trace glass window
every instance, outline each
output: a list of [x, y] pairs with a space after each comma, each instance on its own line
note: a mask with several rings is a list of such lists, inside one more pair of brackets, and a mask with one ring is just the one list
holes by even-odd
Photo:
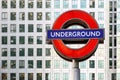
[[37, 0], [37, 8], [42, 8], [42, 0]]
[[8, 68], [7, 67], [7, 60], [2, 60], [2, 64], [1, 68], [4, 69]]
[[25, 80], [25, 73], [19, 73], [19, 80]]
[[95, 0], [90, 0], [89, 3], [90, 8], [95, 8]]
[[10, 73], [10, 80], [16, 80], [16, 73]]
[[116, 47], [117, 43], [116, 44], [117, 40], [116, 42], [116, 37], [114, 37], [114, 47]]
[[2, 12], [1, 19], [3, 20], [7, 20], [8, 18], [8, 13], [6, 12]]
[[46, 24], [46, 31], [51, 29], [51, 24]]
[[42, 12], [37, 12], [37, 20], [42, 20]]
[[2, 0], [2, 8], [7, 8], [8, 5], [6, 4], [8, 3], [7, 0]]
[[51, 48], [46, 48], [46, 56], [51, 56]]
[[19, 0], [19, 8], [24, 8], [25, 6], [25, 0]]
[[25, 25], [23, 24], [19, 24], [19, 32], [25, 32]]
[[95, 68], [95, 61], [94, 60], [90, 60], [89, 63], [89, 68]]
[[116, 78], [118, 79], [116, 80], [120, 80], [120, 73], [117, 73]]
[[[120, 8], [120, 0], [117, 0], [117, 7]], [[118, 78], [118, 80], [119, 80], [119, 79]]]
[[104, 67], [104, 60], [98, 60], [98, 68], [103, 69]]
[[16, 0], [11, 0], [11, 8], [16, 8]]
[[37, 44], [42, 44], [42, 36], [37, 36]]
[[34, 27], [33, 26], [35, 25], [31, 24], [28, 24], [28, 32], [33, 32], [34, 31]]
[[33, 20], [34, 16], [34, 13], [32, 12], [28, 12], [28, 20]]
[[84, 62], [80, 62], [80, 68], [83, 68], [81, 69], [86, 68], [86, 61], [82, 61]]
[[112, 11], [113, 10], [112, 6], [113, 8], [113, 2], [111, 0], [109, 3], [109, 10]]
[[28, 0], [28, 8], [33, 8], [34, 4], [33, 5], [33, 0]]
[[98, 80], [104, 80], [104, 73], [98, 73]]
[[87, 4], [86, 6], [87, 3], [86, 0], [81, 0], [80, 3], [80, 7], [82, 8], [86, 8]]
[[25, 13], [24, 12], [20, 12], [19, 15], [19, 20], [25, 20]]
[[63, 8], [69, 8], [69, 0], [63, 0]]
[[54, 12], [54, 19], [58, 19], [57, 18], [60, 14], [60, 12]]
[[33, 56], [34, 49], [32, 48], [28, 48], [28, 56]]
[[61, 80], [69, 80], [69, 76], [68, 73], [63, 73], [63, 79]]
[[37, 56], [42, 56], [42, 48], [37, 48]]
[[16, 12], [11, 12], [10, 17], [11, 20], [16, 20]]
[[7, 73], [3, 73], [1, 74], [2, 76], [2, 80], [7, 80]]
[[117, 31], [117, 27], [118, 26], [114, 25], [114, 35], [116, 35]]
[[28, 44], [33, 44], [34, 40], [34, 37], [32, 36], [28, 36]]
[[34, 66], [33, 60], [28, 60], [28, 68], [33, 68], [33, 64]]
[[54, 73], [54, 80], [60, 80], [60, 73]]
[[42, 26], [44, 25], [40, 24], [37, 24], [37, 32], [42, 32]]
[[112, 50], [113, 51], [111, 47], [109, 50], [109, 58], [112, 58], [112, 52], [113, 54]]
[[98, 0], [98, 8], [104, 8], [104, 0]]
[[[43, 80], [42, 77], [42, 73], [37, 73], [37, 80]], [[47, 80], [46, 78], [45, 80]]]
[[54, 8], [60, 8], [60, 0], [54, 0]]
[[104, 20], [104, 12], [98, 12], [98, 20]]
[[51, 8], [51, 0], [46, 0], [46, 8]]
[[25, 61], [23, 60], [19, 60], [19, 68], [25, 68]]
[[109, 15], [109, 22], [112, 23], [113, 19], [113, 14], [111, 12]]
[[116, 73], [112, 73], [111, 75], [111, 79], [114, 80], [116, 80]]
[[11, 36], [10, 39], [10, 43], [12, 44], [16, 44], [16, 36]]
[[80, 80], [86, 80], [86, 73], [80, 73]]
[[95, 12], [90, 12], [90, 14], [94, 19], [95, 17]]
[[51, 20], [51, 12], [46, 12], [46, 20]]
[[114, 1], [114, 11], [118, 10], [117, 9], [117, 1]]
[[16, 32], [16, 24], [11, 24], [10, 27], [10, 32]]
[[3, 57], [7, 56], [8, 52], [7, 48], [2, 48], [1, 51], [2, 51], [2, 55]]
[[95, 80], [95, 73], [89, 73], [89, 80]]
[[19, 48], [19, 56], [25, 56], [25, 49], [23, 48]]
[[7, 32], [8, 26], [7, 24], [3, 24], [1, 25], [2, 27], [1, 26], [2, 30], [1, 28], [2, 32]]
[[99, 24], [99, 28], [104, 28], [104, 24]]
[[10, 68], [16, 68], [16, 60], [11, 60], [10, 63]]
[[25, 37], [23, 36], [19, 36], [19, 44], [25, 44]]
[[51, 80], [51, 74], [49, 73], [45, 73], [45, 80]]
[[114, 60], [114, 66], [113, 64], [114, 68], [115, 70], [116, 68], [116, 63], [117, 65], [116, 60]]
[[42, 60], [37, 60], [37, 68], [42, 68]]
[[54, 63], [54, 68], [56, 69], [60, 68], [60, 61], [59, 60], [55, 60]]
[[77, 8], [77, 6], [78, 0], [72, 0], [72, 8]]
[[47, 68], [51, 68], [51, 60], [46, 60], [45, 63], [45, 67]]
[[33, 73], [28, 73], [28, 80], [33, 80]]
[[109, 60], [109, 69], [113, 69], [112, 68], [113, 63], [112, 60]]
[[63, 67], [64, 69], [68, 69], [69, 67], [69, 63], [68, 62], [64, 60], [62, 63], [63, 63]]
[[109, 45], [111, 48], [112, 44], [112, 37], [109, 37]]
[[7, 36], [2, 36], [2, 44], [7, 44]]
[[16, 48], [10, 48], [10, 56], [16, 56]]

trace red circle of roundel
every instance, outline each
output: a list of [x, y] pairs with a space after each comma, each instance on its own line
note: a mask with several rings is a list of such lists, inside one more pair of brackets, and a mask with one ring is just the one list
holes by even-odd
[[[61, 39], [53, 39], [52, 42], [53, 45], [58, 54], [63, 58], [70, 61], [73, 59], [79, 60], [80, 61], [88, 58], [88, 56], [89, 58], [92, 53], [93, 55], [93, 53], [96, 49], [98, 45], [99, 41], [99, 39], [89, 39], [87, 43], [84, 47], [77, 49], [72, 49], [66, 46]], [[98, 25], [96, 21], [95, 21], [93, 17], [92, 17], [87, 13], [83, 11], [79, 10], [72, 10], [68, 11], [59, 16], [55, 22], [54, 22], [52, 30], [58, 30], [62, 29], [64, 23], [69, 20], [74, 19], [82, 20], [84, 22], [88, 25], [89, 29], [98, 29]]]

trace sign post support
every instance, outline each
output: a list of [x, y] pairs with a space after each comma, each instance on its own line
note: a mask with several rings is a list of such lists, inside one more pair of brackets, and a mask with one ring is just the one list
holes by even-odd
[[72, 80], [80, 80], [80, 71], [79, 66], [79, 62], [74, 59], [72, 61], [73, 68], [72, 66], [73, 70], [72, 68], [72, 76], [73, 74]]

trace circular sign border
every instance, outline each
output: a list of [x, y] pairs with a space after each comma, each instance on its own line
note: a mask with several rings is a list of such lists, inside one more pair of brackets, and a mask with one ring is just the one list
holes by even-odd
[[[55, 49], [58, 54], [59, 55], [66, 60], [71, 61], [73, 60], [71, 59], [79, 60], [77, 61], [82, 61], [90, 57], [95, 51], [98, 46], [99, 40], [100, 39], [89, 39], [87, 43], [84, 47], [77, 49], [72, 49], [68, 47], [63, 43], [61, 39], [56, 39], [52, 40], [52, 43]], [[62, 29], [63, 26], [65, 22], [67, 22], [69, 20], [75, 19], [75, 18], [80, 20], [84, 22], [88, 25], [89, 29], [98, 29], [98, 25], [96, 21], [92, 16], [85, 12], [81, 10], [72, 10], [68, 11], [59, 16], [54, 23], [53, 26], [52, 30], [58, 30]]]

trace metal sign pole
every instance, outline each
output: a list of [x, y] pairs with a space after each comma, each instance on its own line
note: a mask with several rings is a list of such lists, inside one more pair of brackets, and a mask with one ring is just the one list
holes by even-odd
[[80, 72], [79, 65], [79, 61], [76, 61], [74, 58], [72, 61], [73, 68], [72, 71], [72, 80], [80, 80]]

